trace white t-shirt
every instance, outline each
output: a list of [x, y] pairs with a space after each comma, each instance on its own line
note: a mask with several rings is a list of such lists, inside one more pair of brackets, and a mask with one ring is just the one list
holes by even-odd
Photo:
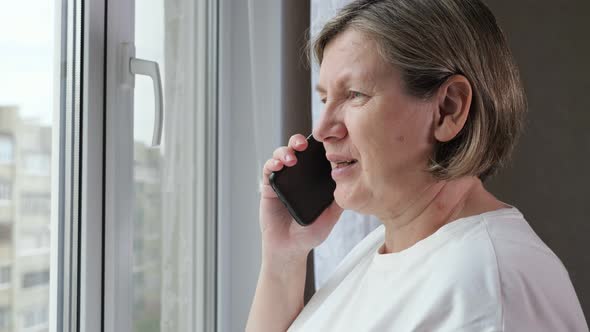
[[513, 207], [459, 219], [445, 225], [428, 237], [401, 252], [386, 254], [377, 253], [384, 241], [384, 225], [380, 226], [359, 243], [341, 263], [332, 276], [303, 309], [288, 331], [322, 331], [393, 331], [400, 332], [413, 331], [540, 332], [569, 332], [588, 331], [588, 327], [567, 271], [559, 259], [536, 234], [518, 210]]

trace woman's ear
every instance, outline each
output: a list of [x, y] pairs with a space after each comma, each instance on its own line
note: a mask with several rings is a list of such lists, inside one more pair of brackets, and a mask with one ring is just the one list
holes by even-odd
[[437, 104], [434, 111], [434, 135], [437, 141], [443, 142], [447, 142], [456, 137], [463, 127], [467, 119], [471, 105], [472, 95], [471, 85], [467, 78], [462, 75], [453, 75], [447, 79], [439, 89], [437, 95]]

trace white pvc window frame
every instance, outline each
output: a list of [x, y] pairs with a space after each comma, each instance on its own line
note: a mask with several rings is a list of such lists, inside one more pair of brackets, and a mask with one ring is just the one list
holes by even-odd
[[55, 52], [55, 107], [52, 144], [55, 152], [52, 157], [51, 267], [49, 329], [54, 332], [85, 331], [102, 331], [103, 289], [102, 285], [103, 257], [103, 183], [104, 55], [105, 0], [55, 0], [56, 14], [56, 29], [55, 34], [60, 42]]
[[[56, 49], [56, 99], [52, 144], [60, 152], [52, 155], [51, 275], [50, 280], [50, 305], [49, 326], [51, 332], [89, 331], [131, 331], [132, 322], [131, 269], [132, 248], [130, 207], [132, 203], [133, 138], [132, 134], [133, 92], [130, 86], [119, 83], [126, 80], [121, 71], [121, 43], [133, 43], [134, 29], [134, 0], [56, 0], [56, 35], [60, 36], [60, 45]], [[217, 169], [217, 42], [218, 0], [198, 1], [195, 7], [199, 28], [195, 43], [198, 49], [197, 73], [199, 105], [198, 111], [197, 173], [199, 182], [197, 208], [201, 220], [195, 231], [195, 257], [193, 299], [190, 307], [194, 314], [193, 331], [216, 331]]]

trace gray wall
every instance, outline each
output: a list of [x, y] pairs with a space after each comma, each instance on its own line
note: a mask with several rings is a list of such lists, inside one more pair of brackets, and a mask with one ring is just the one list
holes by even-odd
[[512, 165], [489, 181], [488, 187], [503, 200], [518, 207], [538, 234], [561, 259], [569, 273], [588, 319], [590, 311], [590, 190], [590, 2], [586, 0], [553, 1], [545, 0], [526, 1], [488, 0], [489, 5], [507, 36], [521, 71], [528, 97], [529, 109], [526, 131], [515, 153]]

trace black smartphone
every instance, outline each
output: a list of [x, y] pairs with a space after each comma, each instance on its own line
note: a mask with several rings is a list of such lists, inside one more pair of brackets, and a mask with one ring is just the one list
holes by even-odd
[[317, 218], [334, 200], [334, 191], [337, 186], [331, 176], [331, 167], [330, 163], [326, 158], [326, 152], [322, 143], [315, 140], [312, 135], [307, 136], [308, 146], [306, 150], [301, 152], [295, 151], [297, 162], [293, 167], [289, 167], [285, 166], [279, 171], [271, 173], [269, 180], [272, 187], [295, 220], [302, 226], [307, 226], [313, 223]]

